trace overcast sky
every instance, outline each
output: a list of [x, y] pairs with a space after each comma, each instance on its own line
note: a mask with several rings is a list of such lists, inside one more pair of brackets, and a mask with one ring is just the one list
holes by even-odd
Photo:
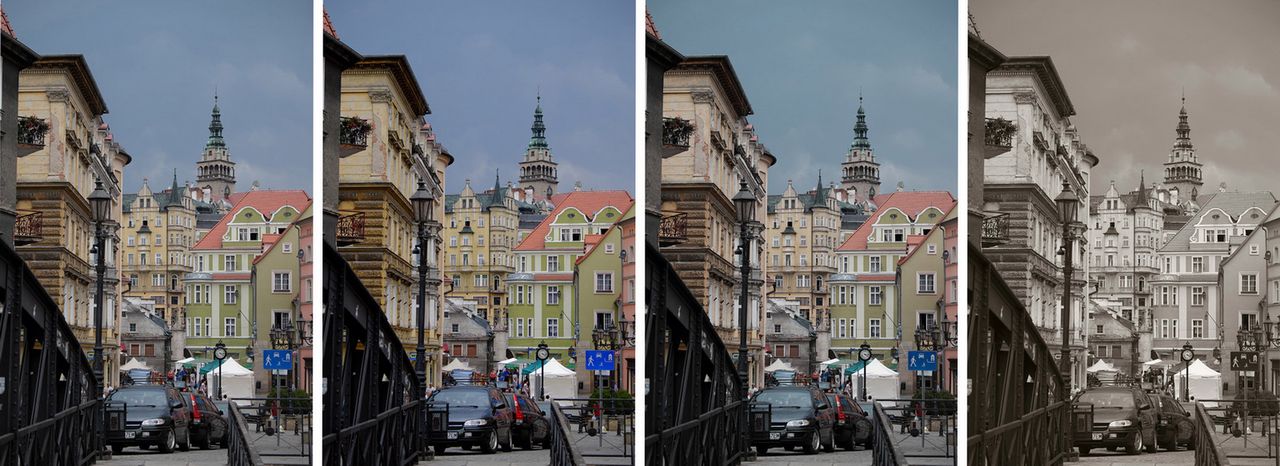
[[779, 162], [770, 170], [770, 193], [781, 193], [788, 179], [794, 179], [797, 189], [813, 187], [820, 168], [826, 181], [839, 181], [840, 165], [851, 144], [860, 88], [864, 96], [871, 144], [881, 165], [881, 190], [888, 193], [902, 180], [908, 190], [955, 190], [957, 175], [957, 8], [953, 1], [853, 1], [835, 0], [799, 2], [650, 0], [647, 5], [665, 42], [685, 55], [729, 55], [755, 113], [749, 120]]
[[503, 183], [517, 180], [517, 168], [529, 141], [536, 96], [541, 88], [546, 135], [555, 160], [559, 163], [559, 191], [568, 191], [580, 180], [587, 189], [635, 189], [635, 8], [632, 2], [587, 0], [543, 2], [515, 1], [437, 1], [375, 0], [327, 2], [326, 8], [341, 40], [362, 54], [406, 54], [432, 111], [427, 117], [440, 140], [457, 159], [448, 170], [448, 193], [460, 192], [466, 179], [471, 179], [476, 190], [492, 187], [496, 169], [501, 169]]
[[1204, 166], [1205, 191], [1214, 192], [1224, 180], [1231, 191], [1276, 190], [1275, 174], [1273, 168], [1280, 143], [1280, 80], [1280, 1], [1203, 2], [1198, 0], [1086, 1], [971, 0], [970, 5], [983, 39], [1007, 55], [1051, 55], [1078, 114], [1072, 118], [1083, 140], [1100, 159], [1092, 189], [1103, 192], [1113, 178], [1124, 192], [1135, 187], [1141, 170], [1145, 170], [1147, 183], [1162, 180], [1162, 167], [1173, 145], [1181, 92], [1185, 88], [1192, 141]]
[[312, 190], [312, 140], [312, 3], [308, 0], [181, 2], [158, 0], [112, 1], [4, 0], [4, 8], [18, 39], [40, 54], [84, 54], [110, 112], [105, 117], [117, 140], [134, 158], [125, 171], [125, 190], [135, 192], [146, 176], [155, 190], [168, 186], [176, 167], [180, 183], [195, 180], [195, 167], [206, 142], [215, 86], [219, 91], [226, 143], [237, 166], [237, 190], [244, 191], [257, 179], [266, 188]]

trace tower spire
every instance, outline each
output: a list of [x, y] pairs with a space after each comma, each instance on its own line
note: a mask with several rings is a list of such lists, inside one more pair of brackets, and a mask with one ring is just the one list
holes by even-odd
[[215, 90], [214, 105], [211, 114], [211, 122], [208, 128], [210, 133], [209, 137], [207, 141], [206, 148], [211, 147], [225, 147], [225, 142], [222, 134], [223, 126], [220, 118], [221, 114], [218, 102], [218, 97]]
[[859, 97], [859, 106], [857, 110], [856, 122], [854, 128], [855, 134], [855, 138], [851, 148], [858, 149], [871, 150], [871, 146], [868, 137], [868, 127], [866, 121], [866, 114], [863, 107], [863, 99], [861, 95]]
[[526, 149], [545, 149], [549, 148], [545, 136], [546, 129], [543, 119], [543, 113], [540, 104], [540, 93], [537, 97], [537, 104], [535, 109], [533, 126], [531, 128], [532, 135], [529, 143]]

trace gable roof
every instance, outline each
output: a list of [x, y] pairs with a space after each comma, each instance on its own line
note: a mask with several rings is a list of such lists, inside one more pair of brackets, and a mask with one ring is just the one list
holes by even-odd
[[541, 250], [545, 248], [545, 238], [549, 232], [550, 226], [564, 209], [573, 208], [588, 216], [594, 215], [604, 208], [612, 206], [620, 212], [626, 212], [634, 201], [628, 191], [613, 190], [609, 191], [575, 191], [553, 195], [555, 209], [543, 219], [514, 250], [521, 251], [528, 251]]
[[1256, 222], [1244, 222], [1250, 224], [1256, 225], [1264, 222], [1268, 214], [1274, 207], [1277, 201], [1274, 195], [1268, 192], [1255, 192], [1251, 193], [1233, 192], [1219, 192], [1210, 197], [1202, 206], [1195, 216], [1191, 217], [1159, 251], [1174, 251], [1185, 250], [1190, 247], [1190, 240], [1199, 221], [1211, 211], [1219, 209], [1229, 214], [1231, 223], [1240, 223], [1239, 217], [1252, 208], [1262, 209], [1263, 213]]
[[252, 207], [260, 212], [269, 219], [281, 208], [287, 206], [295, 208], [298, 212], [302, 212], [312, 202], [310, 197], [304, 190], [260, 190], [243, 193], [233, 194], [236, 201], [233, 207], [227, 214], [222, 216], [218, 223], [192, 248], [205, 250], [222, 248], [223, 242], [222, 238], [235, 214], [247, 207]]
[[865, 250], [871, 233], [875, 223], [872, 219], [888, 209], [899, 209], [914, 220], [925, 210], [932, 207], [945, 213], [938, 220], [939, 224], [956, 204], [956, 200], [949, 192], [941, 191], [902, 191], [876, 196], [874, 201], [879, 208], [839, 247], [837, 251]]

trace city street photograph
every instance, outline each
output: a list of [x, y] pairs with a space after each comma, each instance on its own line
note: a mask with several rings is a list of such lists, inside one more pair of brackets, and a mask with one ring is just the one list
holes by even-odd
[[1280, 92], [1274, 79], [1280, 72], [1273, 45], [1280, 40], [1280, 4], [1268, 2], [1205, 3], [1192, 1], [1073, 2], [972, 0], [968, 20], [968, 293], [968, 465], [1091, 463], [1185, 465], [1276, 464], [1280, 461], [1280, 401], [1280, 351], [1280, 295], [1280, 222], [1271, 154], [1280, 142]]
[[957, 464], [957, 270], [958, 90], [957, 47], [959, 6], [954, 2], [702, 2], [648, 1], [645, 22], [645, 356], [645, 464]]
[[381, 0], [368, 2], [326, 2], [323, 14], [323, 216], [324, 220], [323, 465], [634, 464], [636, 418], [635, 290], [636, 180], [635, 53], [636, 5], [628, 1], [493, 2]]
[[4, 63], [0, 79], [0, 383], [0, 465], [311, 464], [312, 318], [312, 169], [311, 1], [283, 1], [266, 4], [245, 0], [176, 6], [169, 2], [54, 2], [9, 0], [0, 9], [0, 39]]

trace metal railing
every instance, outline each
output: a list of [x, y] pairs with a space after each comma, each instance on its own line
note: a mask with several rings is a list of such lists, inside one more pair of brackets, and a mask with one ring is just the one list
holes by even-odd
[[1000, 213], [983, 218], [981, 228], [981, 240], [984, 247], [994, 246], [1003, 244], [1009, 241], [1009, 214], [1005, 213]]
[[336, 236], [337, 243], [341, 246], [356, 244], [363, 242], [365, 238], [365, 212], [353, 213], [355, 214], [344, 215], [339, 218], [336, 228]]
[[635, 400], [630, 398], [558, 398], [556, 404], [570, 423], [567, 427], [577, 427], [570, 433], [571, 439], [575, 434], [579, 441], [593, 436], [594, 448], [590, 449], [579, 448], [581, 455], [589, 460], [593, 458], [630, 458], [634, 457]]
[[[310, 398], [292, 397], [253, 397], [251, 398], [230, 398], [231, 404], [246, 403], [237, 407], [247, 426], [253, 427], [251, 431], [246, 430], [245, 435], [269, 436], [274, 439], [275, 447], [261, 444], [253, 448], [257, 455], [263, 457], [306, 457], [308, 464], [311, 457], [311, 440], [313, 435]], [[296, 441], [288, 439], [284, 434], [288, 434], [298, 437]]]
[[660, 245], [672, 245], [684, 242], [687, 238], [687, 213], [677, 213], [670, 215], [666, 215], [661, 218], [659, 226], [659, 233], [658, 237]]
[[1214, 421], [1202, 403], [1196, 403], [1193, 421], [1195, 428], [1194, 438], [1195, 452], [1195, 465], [1213, 466], [1228, 465], [1229, 461], [1218, 445], [1214, 436]]
[[103, 446], [96, 428], [102, 415], [101, 393], [95, 393], [95, 377], [90, 360], [57, 306], [29, 268], [8, 244], [0, 241], [0, 380], [5, 381], [0, 396], [0, 466], [48, 464], [88, 464], [95, 461]]
[[970, 309], [969, 358], [970, 380], [974, 381], [968, 403], [968, 465], [1035, 464], [1061, 464], [1071, 448], [1064, 430], [1071, 409], [1069, 396], [1064, 399], [1061, 389], [1066, 381], [1026, 310], [979, 248], [971, 246], [969, 257]]
[[742, 397], [742, 383], [735, 369], [735, 363], [701, 305], [679, 278], [671, 265], [654, 246], [648, 246], [646, 253], [647, 292], [648, 297], [646, 339], [649, 357], [646, 362], [646, 370], [651, 380], [646, 406], [646, 465], [684, 464], [719, 465], [740, 463], [747, 455], [749, 446], [745, 437], [747, 404]]
[[984, 139], [985, 147], [985, 154], [987, 158], [993, 157], [1008, 152], [1012, 147], [1012, 139], [1017, 130], [1017, 126], [1013, 123], [1002, 118], [986, 118], [985, 123], [985, 135]]
[[49, 125], [46, 120], [32, 116], [19, 116], [17, 144], [28, 148], [35, 149], [43, 148], [45, 145], [46, 136], [49, 129]]
[[551, 433], [550, 464], [557, 465], [575, 466], [588, 464], [576, 449], [569, 434], [569, 422], [563, 410], [559, 403], [550, 403], [552, 413], [549, 413], [551, 425]]
[[325, 276], [323, 323], [325, 356], [322, 370], [327, 389], [324, 394], [323, 464], [328, 465], [405, 465], [415, 463], [424, 455], [427, 445], [425, 433], [423, 391], [413, 365], [381, 308], [333, 245], [324, 246]]
[[228, 465], [233, 466], [260, 466], [264, 464], [260, 456], [252, 447], [247, 434], [248, 430], [246, 419], [237, 404], [233, 402], [228, 404], [229, 423], [226, 443], [227, 447]]
[[958, 430], [957, 401], [953, 399], [935, 398], [891, 399], [882, 398], [875, 400], [874, 406], [885, 413], [891, 424], [887, 427], [892, 430], [894, 423], [898, 426], [900, 432], [919, 439], [919, 446], [908, 450], [905, 444], [899, 444], [896, 448], [904, 458], [952, 458], [954, 463], [957, 457]]
[[690, 121], [675, 117], [663, 117], [663, 124], [662, 142], [663, 148], [663, 156], [671, 156], [688, 150], [690, 144], [690, 140], [694, 127]]
[[371, 126], [367, 120], [359, 117], [340, 117], [340, 123], [339, 144], [345, 148], [356, 151], [364, 149], [368, 143], [368, 136], [372, 130]]
[[886, 410], [880, 403], [876, 401], [873, 405], [873, 454], [873, 466], [896, 466], [909, 464], [902, 452], [897, 451], [891, 433], [892, 424]]

